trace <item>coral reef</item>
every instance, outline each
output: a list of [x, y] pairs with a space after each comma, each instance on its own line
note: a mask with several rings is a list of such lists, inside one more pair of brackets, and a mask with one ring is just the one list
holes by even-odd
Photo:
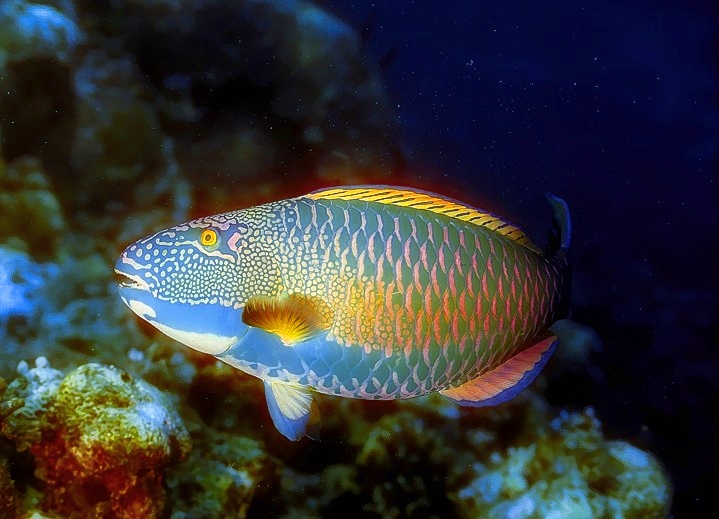
[[[4, 452], [0, 444], [0, 517], [9, 517], [13, 516], [18, 512], [21, 502], [20, 495], [15, 486], [10, 474], [9, 467], [7, 461], [4, 457]], [[7, 386], [4, 379], [0, 378], [0, 430], [5, 418], [16, 410], [24, 405], [23, 399], [16, 399], [7, 401], [3, 400], [3, 395]]]
[[82, 40], [82, 34], [75, 19], [74, 6], [69, 0], [59, 0], [55, 2], [30, 2], [23, 0], [5, 0], [0, 5], [0, 74], [7, 62], [49, 57], [59, 62], [67, 62], [78, 43]]
[[607, 441], [602, 437], [601, 425], [589, 407], [582, 413], [562, 413], [549, 424], [505, 452], [495, 451], [471, 469], [477, 474], [468, 485], [458, 491], [455, 498], [473, 516], [493, 518], [515, 517], [538, 518], [587, 518], [610, 517], [639, 518], [662, 518], [668, 516], [671, 499], [671, 488], [658, 461], [652, 456], [624, 442]]
[[[360, 402], [339, 403], [330, 422], [331, 432], [347, 436], [352, 449], [345, 448], [338, 459], [349, 458], [351, 463], [324, 466], [319, 476], [300, 478], [293, 472], [283, 478], [281, 495], [289, 507], [276, 511], [286, 517], [321, 517], [335, 515], [344, 509], [362, 510], [367, 517], [438, 517], [537, 518], [668, 517], [672, 490], [663, 468], [653, 456], [624, 442], [606, 440], [591, 407], [580, 413], [561, 412], [557, 417], [541, 397], [531, 394], [497, 410], [466, 411], [436, 396], [400, 404], [377, 420], [367, 419]], [[447, 412], [447, 406], [456, 408], [457, 417]]]
[[257, 181], [258, 176], [282, 167], [283, 173], [296, 171], [306, 174], [309, 168], [326, 175], [373, 169], [389, 172], [399, 164], [396, 130], [376, 66], [364, 59], [357, 33], [348, 25], [309, 1], [276, 2], [271, 0], [154, 2], [148, 6], [136, 0], [115, 1], [112, 14], [101, 4], [93, 3], [82, 6], [98, 20], [97, 31], [106, 36], [120, 39], [161, 93], [162, 114], [168, 133], [184, 144], [192, 144], [192, 154], [184, 152], [186, 145], [177, 146], [182, 169], [201, 186], [231, 179]]
[[168, 463], [186, 458], [190, 450], [189, 433], [166, 397], [154, 387], [114, 367], [97, 364], [83, 365], [65, 376], [50, 367], [44, 358], [38, 358], [33, 369], [22, 363], [18, 369], [21, 376], [8, 385], [2, 401], [12, 403], [22, 399], [23, 404], [3, 420], [0, 432], [6, 439], [13, 441], [19, 451], [28, 450], [34, 457], [35, 475], [41, 482], [44, 493], [40, 508], [67, 517], [159, 517], [167, 502], [162, 484], [162, 467]]
[[29, 154], [41, 159], [47, 164], [64, 165], [68, 163], [66, 150], [68, 141], [67, 137], [72, 134], [73, 122], [72, 95], [70, 84], [72, 61], [78, 45], [84, 37], [78, 26], [73, 1], [61, 0], [46, 2], [30, 2], [23, 0], [7, 0], [0, 3], [0, 121], [3, 151], [8, 162]]
[[[42, 2], [0, 1], [0, 258], [0, 375], [13, 381], [0, 383], [0, 517], [19, 515], [74, 517], [324, 517], [357, 512], [369, 517], [662, 517], [667, 514], [672, 488], [654, 456], [623, 441], [607, 441], [593, 412], [558, 412], [532, 391], [496, 409], [461, 409], [440, 396], [404, 402], [363, 402], [320, 396], [323, 418], [322, 442], [288, 444], [270, 423], [260, 382], [182, 346], [133, 319], [115, 295], [111, 265], [127, 241], [186, 219], [188, 213], [206, 214], [306, 190], [314, 184], [395, 179], [401, 161], [396, 127], [376, 64], [366, 60], [356, 31], [321, 8], [307, 1], [235, 0], [119, 0], [108, 2], [53, 0]], [[553, 368], [573, 373], [596, 347], [588, 337], [580, 348], [558, 355]]]
[[8, 162], [28, 154], [39, 158], [69, 219], [88, 225], [109, 236], [119, 230], [112, 224], [128, 214], [160, 207], [169, 222], [185, 218], [194, 191], [196, 210], [215, 212], [218, 207], [233, 207], [250, 200], [248, 186], [263, 189], [269, 194], [284, 187], [286, 174], [335, 181], [363, 171], [386, 177], [401, 163], [396, 127], [376, 66], [364, 58], [358, 37], [351, 27], [310, 2], [240, 1], [90, 2], [59, 0], [51, 6], [12, 0], [0, 10], [0, 45], [0, 124], [3, 128], [3, 151]]
[[[111, 186], [133, 194], [132, 206], [149, 208], [161, 202], [181, 211], [177, 216], [187, 210], [187, 185], [181, 178], [175, 161], [173, 143], [162, 130], [141, 73], [132, 59], [127, 57], [116, 58], [101, 50], [92, 50], [85, 55], [73, 74], [73, 86], [75, 97], [76, 129], [70, 152], [74, 175], [81, 175], [85, 183], [83, 191], [75, 194], [73, 202], [82, 207], [95, 206], [104, 208], [109, 202], [117, 199], [117, 192], [107, 188]], [[74, 193], [66, 193], [69, 199]]]
[[167, 481], [169, 492], [169, 498], [172, 503], [172, 517], [177, 519], [185, 517], [245, 517], [255, 492], [262, 482], [273, 470], [273, 466], [260, 443], [245, 437], [234, 434], [217, 432], [209, 438], [204, 438], [194, 444], [193, 452], [186, 463], [168, 472]]
[[0, 222], [0, 240], [4, 241], [22, 234], [22, 241], [15, 239], [12, 243], [17, 247], [26, 248], [34, 257], [49, 258], [55, 254], [57, 245], [65, 230], [65, 222], [58, 200], [52, 192], [39, 160], [29, 155], [16, 160], [11, 164], [5, 166], [0, 157], [0, 213], [4, 215]]

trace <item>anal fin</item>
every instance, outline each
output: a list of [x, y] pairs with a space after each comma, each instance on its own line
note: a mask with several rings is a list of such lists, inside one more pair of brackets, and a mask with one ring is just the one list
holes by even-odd
[[295, 441], [307, 436], [313, 439], [318, 439], [320, 420], [319, 410], [310, 390], [306, 387], [285, 382], [273, 381], [264, 381], [266, 400], [272, 420], [278, 431], [290, 440]]
[[496, 405], [510, 400], [531, 384], [544, 367], [556, 348], [558, 342], [555, 336], [551, 336], [531, 347], [524, 350], [492, 370], [457, 387], [441, 390], [440, 393], [462, 405], [478, 407]]

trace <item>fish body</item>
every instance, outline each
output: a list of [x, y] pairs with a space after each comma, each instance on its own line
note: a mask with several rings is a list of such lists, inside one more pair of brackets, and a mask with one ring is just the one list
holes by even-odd
[[437, 195], [405, 188], [362, 186], [322, 190], [304, 196], [199, 219], [161, 231], [128, 246], [114, 268], [121, 277], [120, 296], [133, 311], [171, 337], [191, 347], [210, 354], [264, 381], [269, 409], [276, 426], [288, 438], [297, 439], [317, 425], [311, 391], [361, 399], [395, 399], [415, 397], [437, 391], [464, 405], [488, 405], [508, 400], [531, 382], [557, 346], [549, 327], [567, 314], [569, 226], [568, 210], [562, 200], [550, 196], [561, 232], [559, 248], [550, 255], [542, 254], [518, 228], [489, 213]]

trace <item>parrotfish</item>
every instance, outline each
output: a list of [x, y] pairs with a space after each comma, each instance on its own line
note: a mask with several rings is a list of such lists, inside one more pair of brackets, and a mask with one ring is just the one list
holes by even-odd
[[484, 406], [505, 402], [530, 385], [559, 344], [550, 327], [568, 313], [570, 218], [566, 203], [553, 195], [546, 195], [554, 211], [555, 246], [544, 254], [520, 228], [496, 216], [447, 197], [407, 188], [378, 186], [328, 188], [302, 196], [198, 219], [163, 230], [129, 245], [115, 264], [120, 297], [132, 311], [170, 337], [263, 380], [269, 413], [277, 429], [291, 441], [315, 434], [320, 420], [312, 392], [362, 399], [405, 399], [437, 392], [464, 406]]

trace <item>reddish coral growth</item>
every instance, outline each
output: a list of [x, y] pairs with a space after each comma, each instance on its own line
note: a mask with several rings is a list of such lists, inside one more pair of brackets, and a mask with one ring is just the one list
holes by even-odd
[[[30, 409], [18, 409], [3, 430], [4, 436], [26, 445], [35, 458], [35, 476], [44, 483], [41, 507], [44, 511], [69, 518], [87, 517], [128, 519], [161, 517], [167, 501], [162, 483], [162, 470], [168, 462], [187, 457], [190, 447], [189, 433], [160, 391], [116, 368], [89, 363], [70, 373], [58, 384], [45, 391], [43, 402]], [[24, 373], [25, 382], [19, 381], [12, 391], [27, 397], [38, 391], [33, 381], [39, 379], [38, 370], [49, 370], [44, 360], [34, 369]]]
[[[53, 438], [49, 438], [29, 448], [36, 460], [37, 474], [46, 484], [42, 507], [45, 511], [57, 513], [64, 517], [133, 518], [152, 518], [160, 515], [166, 503], [165, 493], [162, 487], [162, 473], [151, 469], [140, 474], [129, 471], [127, 466], [108, 467], [119, 461], [111, 459], [103, 448], [95, 448], [97, 464], [92, 466], [82, 466], [73, 454], [73, 445], [77, 439], [59, 432]], [[144, 460], [147, 468], [152, 466], [151, 460]]]

